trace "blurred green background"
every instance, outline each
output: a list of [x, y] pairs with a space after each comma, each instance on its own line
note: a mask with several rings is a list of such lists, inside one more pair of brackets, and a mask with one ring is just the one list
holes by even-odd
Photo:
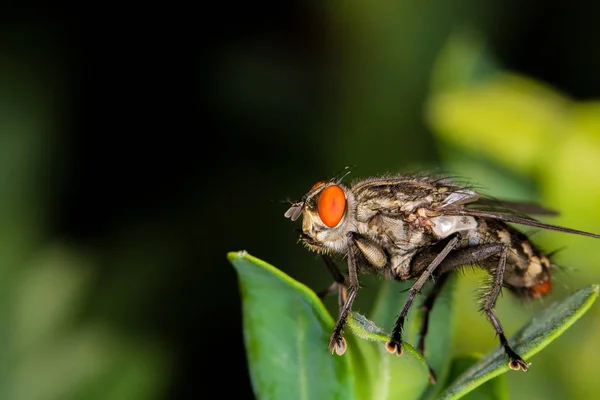
[[[561, 216], [546, 221], [600, 233], [600, 43], [599, 6], [588, 2], [528, 1], [483, 2], [474, 0], [419, 2], [335, 0], [326, 2], [242, 2], [205, 5], [201, 11], [157, 8], [99, 9], [79, 16], [77, 10], [41, 9], [0, 13], [0, 333], [0, 399], [185, 399], [202, 397], [208, 390], [252, 399], [242, 338], [237, 278], [226, 258], [227, 251], [246, 250], [319, 291], [331, 281], [319, 259], [296, 242], [298, 225], [284, 218], [286, 201], [300, 197], [316, 181], [326, 179], [347, 166], [354, 166], [349, 179], [380, 173], [420, 170], [442, 171], [468, 179], [485, 193], [505, 198], [537, 201], [561, 211]], [[511, 399], [593, 398], [599, 395], [600, 309], [596, 307], [534, 359], [529, 373], [508, 373]], [[554, 259], [560, 266], [550, 298], [524, 307], [508, 294], [499, 300], [497, 309], [507, 333], [511, 334], [541, 307], [587, 284], [600, 281], [599, 244], [592, 239], [551, 232], [536, 232], [533, 238], [544, 250], [560, 250]], [[455, 353], [487, 352], [498, 345], [492, 329], [477, 310], [476, 293], [482, 273], [462, 276]], [[356, 309], [366, 308], [376, 292], [378, 281], [367, 276]]]

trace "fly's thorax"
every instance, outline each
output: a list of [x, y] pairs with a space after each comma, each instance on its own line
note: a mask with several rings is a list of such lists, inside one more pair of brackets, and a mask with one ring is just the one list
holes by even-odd
[[356, 202], [353, 193], [347, 188], [341, 185], [330, 182], [320, 184], [309, 192], [304, 202], [302, 217], [302, 231], [310, 240], [306, 242], [313, 250], [322, 251], [330, 250], [341, 253], [345, 253], [347, 249], [347, 233], [356, 230]]

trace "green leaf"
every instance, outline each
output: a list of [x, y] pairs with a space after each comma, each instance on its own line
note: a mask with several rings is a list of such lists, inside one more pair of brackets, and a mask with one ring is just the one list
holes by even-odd
[[[449, 367], [455, 329], [454, 328], [455, 320], [451, 305], [453, 301], [453, 295], [455, 291], [456, 276], [451, 276], [436, 300], [429, 317], [429, 327], [425, 343], [425, 360], [433, 369], [439, 382], [443, 382], [447, 374]], [[372, 314], [374, 321], [382, 326], [392, 326], [408, 295], [408, 289], [413, 282], [405, 282], [385, 281], [381, 286], [377, 296]], [[410, 343], [417, 344], [422, 317], [420, 310], [420, 302], [424, 300], [424, 296], [420, 296], [416, 300], [407, 317], [404, 331], [405, 347]], [[428, 380], [417, 381], [422, 385], [420, 390], [414, 390], [411, 394], [412, 398], [419, 398], [423, 399], [430, 398], [438, 391], [439, 384], [431, 385]], [[429, 288], [425, 287], [422, 292], [426, 295]], [[403, 381], [399, 381], [395, 385], [401, 385]]]
[[[427, 365], [420, 354], [409, 343], [415, 340], [420, 322], [419, 313], [410, 311], [405, 334], [404, 355], [400, 358], [386, 352], [384, 344], [389, 339], [389, 334], [363, 315], [351, 311], [347, 326], [353, 334], [345, 334], [349, 349], [343, 357], [330, 356], [327, 347], [334, 321], [313, 291], [270, 265], [242, 252], [227, 255], [238, 273], [243, 302], [244, 333], [252, 383], [258, 398], [333, 398], [422, 399], [431, 397], [441, 388], [446, 387], [440, 399], [456, 399], [469, 394], [469, 398], [505, 400], [507, 396], [504, 378], [491, 380], [509, 369], [504, 351], [500, 348], [480, 360], [467, 356], [456, 359], [449, 366], [453, 326], [450, 306], [455, 281], [451, 280], [441, 293], [430, 316], [432, 324], [426, 347], [432, 350], [431, 365], [444, 372], [436, 387], [429, 384]], [[598, 296], [598, 285], [590, 285], [540, 313], [510, 339], [511, 346], [527, 360], [553, 341], [587, 311]], [[406, 297], [406, 292], [400, 291], [410, 283], [385, 282], [381, 289], [373, 311], [373, 317], [380, 321], [393, 319]], [[450, 386], [440, 382], [452, 382]]]
[[348, 324], [352, 331], [359, 339], [350, 343], [358, 347], [364, 356], [363, 358], [354, 360], [355, 368], [361, 379], [357, 379], [357, 392], [358, 398], [379, 399], [418, 399], [425, 389], [431, 385], [429, 381], [429, 370], [421, 354], [408, 343], [403, 343], [403, 353], [401, 357], [389, 353], [385, 348], [385, 344], [389, 339], [389, 333], [385, 332], [361, 314], [352, 312]]
[[421, 355], [409, 344], [405, 342], [403, 357], [398, 357], [387, 352], [384, 345], [390, 336], [365, 317], [357, 313], [351, 312], [348, 322], [349, 329], [344, 333], [349, 347], [343, 357], [331, 356], [327, 347], [334, 322], [319, 299], [310, 289], [271, 266], [243, 252], [229, 253], [228, 257], [238, 272], [243, 301], [244, 330], [252, 383], [256, 394], [259, 398], [297, 398], [310, 399], [317, 398], [372, 399], [418, 399], [426, 388], [430, 386], [428, 368]]
[[244, 252], [230, 252], [227, 257], [237, 270], [242, 298], [244, 337], [253, 388], [258, 399], [354, 399], [354, 371], [351, 361], [354, 353], [357, 349], [350, 346], [344, 356], [332, 356], [328, 349], [329, 337], [334, 326], [334, 322], [319, 299], [310, 289], [286, 275], [272, 266]]
[[[599, 286], [595, 284], [582, 288], [561, 302], [557, 302], [535, 316], [508, 341], [511, 347], [527, 361], [558, 337], [587, 311], [598, 297]], [[501, 347], [486, 356], [466, 371], [442, 394], [441, 399], [458, 399], [484, 383], [509, 370], [507, 359]]]
[[[491, 380], [486, 382], [467, 394], [466, 397], [469, 400], [509, 400], [509, 394], [506, 379], [506, 375], [501, 375]], [[481, 355], [477, 354], [465, 354], [467, 355], [462, 355], [452, 360], [450, 371], [447, 378], [447, 383], [451, 383], [481, 359]]]

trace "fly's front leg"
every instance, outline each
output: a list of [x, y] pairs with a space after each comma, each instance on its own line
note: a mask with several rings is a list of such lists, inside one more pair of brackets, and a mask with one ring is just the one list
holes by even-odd
[[493, 312], [496, 301], [501, 291], [503, 282], [503, 278], [506, 267], [506, 262], [508, 250], [508, 247], [504, 246], [500, 255], [497, 267], [493, 270], [491, 272], [493, 280], [491, 290], [483, 296], [482, 300], [483, 302], [481, 309], [486, 315], [488, 319], [493, 326], [499, 338], [501, 346], [504, 348], [505, 352], [509, 358], [509, 367], [514, 370], [522, 369], [523, 371], [527, 371], [530, 365], [525, 362], [509, 345], [500, 322]]
[[[354, 300], [355, 300], [357, 292], [359, 288], [358, 272], [354, 252], [356, 248], [355, 239], [356, 233], [352, 232], [347, 233], [348, 261], [348, 273], [349, 285], [347, 291], [347, 295], [341, 307], [339, 316], [330, 339], [329, 346], [330, 352], [342, 355], [346, 351], [347, 345], [345, 340], [342, 336], [343, 329], [345, 325]], [[340, 300], [342, 300], [342, 296], [340, 291]]]
[[328, 287], [324, 290], [318, 293], [319, 299], [323, 299], [327, 296], [333, 294], [337, 292], [338, 296], [338, 300], [339, 312], [341, 312], [343, 305], [346, 301], [347, 295], [348, 278], [341, 272], [331, 257], [325, 254], [322, 254], [322, 258], [328, 268], [334, 279], [334, 282]]
[[338, 297], [338, 309], [339, 309], [338, 313], [341, 313], [342, 308], [347, 298], [348, 288], [346, 284], [341, 284], [334, 281], [332, 284], [322, 291], [318, 293], [318, 297], [322, 300], [326, 297], [333, 294], [337, 293]]
[[411, 287], [409, 291], [409, 295], [402, 310], [399, 315], [392, 331], [390, 340], [386, 344], [386, 348], [390, 353], [394, 353], [399, 356], [402, 355], [402, 334], [404, 322], [410, 308], [417, 294], [425, 283], [436, 269], [448, 255], [460, 240], [460, 234], [457, 232], [447, 238], [448, 241], [441, 252], [435, 257], [417, 280]]

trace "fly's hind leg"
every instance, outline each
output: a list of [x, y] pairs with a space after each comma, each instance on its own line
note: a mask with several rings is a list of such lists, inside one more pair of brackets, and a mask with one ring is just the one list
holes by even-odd
[[[476, 263], [481, 262], [493, 256], [498, 256], [498, 262], [495, 268], [491, 270], [492, 280], [492, 288], [482, 297], [483, 304], [480, 310], [485, 313], [488, 319], [493, 326], [499, 338], [502, 347], [509, 358], [509, 368], [516, 370], [520, 369], [527, 371], [529, 366], [509, 345], [500, 322], [493, 312], [494, 306], [502, 288], [508, 249], [503, 243], [488, 243], [460, 249], [452, 251], [442, 262], [436, 270], [438, 274], [445, 274], [463, 266]], [[430, 263], [434, 255], [430, 253], [424, 253], [416, 258], [414, 262], [415, 268], [421, 268]], [[419, 343], [419, 350], [421, 350], [421, 343]]]
[[500, 341], [501, 346], [504, 348], [505, 352], [509, 358], [509, 367], [514, 370], [522, 369], [523, 371], [527, 371], [529, 366], [509, 345], [500, 322], [493, 312], [493, 308], [502, 288], [504, 274], [506, 267], [506, 263], [508, 248], [504, 245], [499, 258], [497, 267], [491, 271], [492, 277], [492, 287], [482, 298], [483, 306], [482, 304], [481, 311], [485, 313], [488, 319], [493, 326]]

